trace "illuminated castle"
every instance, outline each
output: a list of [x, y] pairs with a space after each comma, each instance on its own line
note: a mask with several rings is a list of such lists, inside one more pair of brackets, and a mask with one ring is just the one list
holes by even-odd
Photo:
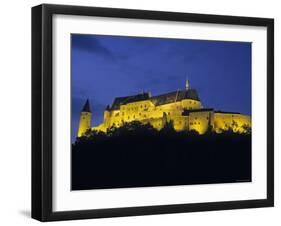
[[162, 129], [167, 122], [171, 122], [177, 132], [185, 130], [189, 131], [194, 130], [203, 135], [209, 128], [218, 133], [227, 130], [231, 130], [238, 133], [245, 133], [251, 126], [251, 117], [249, 116], [234, 112], [227, 112], [217, 111], [211, 108], [204, 108], [195, 89], [190, 89], [187, 80], [185, 90], [180, 90], [152, 97], [150, 93], [143, 93], [131, 96], [120, 97], [115, 98], [112, 104], [107, 106], [104, 112], [104, 122], [95, 127], [91, 127], [91, 113], [88, 99], [80, 115], [80, 121], [78, 133], [78, 137], [82, 136], [89, 129], [106, 132], [111, 127], [119, 127], [126, 122], [138, 121], [144, 124], [148, 124], [148, 123], [158, 130]]

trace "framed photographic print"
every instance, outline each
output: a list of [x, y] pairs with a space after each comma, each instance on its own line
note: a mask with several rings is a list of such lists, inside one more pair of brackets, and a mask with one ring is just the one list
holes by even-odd
[[32, 217], [41, 221], [48, 221], [187, 212], [274, 206], [274, 162], [273, 157], [274, 95], [274, 23], [273, 19], [121, 9], [55, 5], [43, 4], [32, 8]]

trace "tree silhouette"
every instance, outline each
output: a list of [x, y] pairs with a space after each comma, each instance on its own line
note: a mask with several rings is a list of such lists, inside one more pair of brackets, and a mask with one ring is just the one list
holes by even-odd
[[[135, 187], [148, 186], [159, 186], [197, 184], [212, 183], [220, 183], [235, 182], [239, 180], [251, 181], [251, 134], [243, 134], [235, 133], [230, 129], [219, 134], [214, 132], [211, 127], [205, 134], [199, 135], [196, 130], [176, 132], [171, 121], [167, 121], [162, 130], [158, 131], [149, 124], [143, 124], [134, 120], [133, 122], [125, 123], [119, 128], [113, 126], [105, 133], [93, 130], [89, 130], [72, 145], [72, 155], [71, 159], [72, 163], [72, 190], [103, 188]], [[245, 124], [245, 130], [249, 128]]]

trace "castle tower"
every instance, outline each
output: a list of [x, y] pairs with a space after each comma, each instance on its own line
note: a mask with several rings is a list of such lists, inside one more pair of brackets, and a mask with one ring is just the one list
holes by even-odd
[[186, 82], [185, 87], [187, 91], [189, 87], [188, 79], [186, 77]]
[[80, 114], [80, 119], [78, 132], [77, 136], [79, 137], [83, 136], [83, 135], [87, 130], [91, 128], [91, 113], [90, 108], [89, 101], [88, 98]]

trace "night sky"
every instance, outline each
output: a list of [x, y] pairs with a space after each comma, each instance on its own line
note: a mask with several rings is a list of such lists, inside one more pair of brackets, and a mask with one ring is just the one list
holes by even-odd
[[243, 42], [232, 42], [154, 38], [91, 35], [71, 34], [72, 66], [72, 141], [74, 141], [77, 133], [80, 112], [87, 98], [89, 97], [92, 114], [92, 126], [102, 123], [104, 108], [112, 102], [115, 97], [125, 96], [137, 94], [143, 91], [150, 91], [152, 95], [156, 95], [181, 89], [185, 89], [185, 81], [188, 77], [190, 87], [196, 89], [204, 107], [210, 107], [220, 110], [238, 112], [251, 115], [251, 43]]

